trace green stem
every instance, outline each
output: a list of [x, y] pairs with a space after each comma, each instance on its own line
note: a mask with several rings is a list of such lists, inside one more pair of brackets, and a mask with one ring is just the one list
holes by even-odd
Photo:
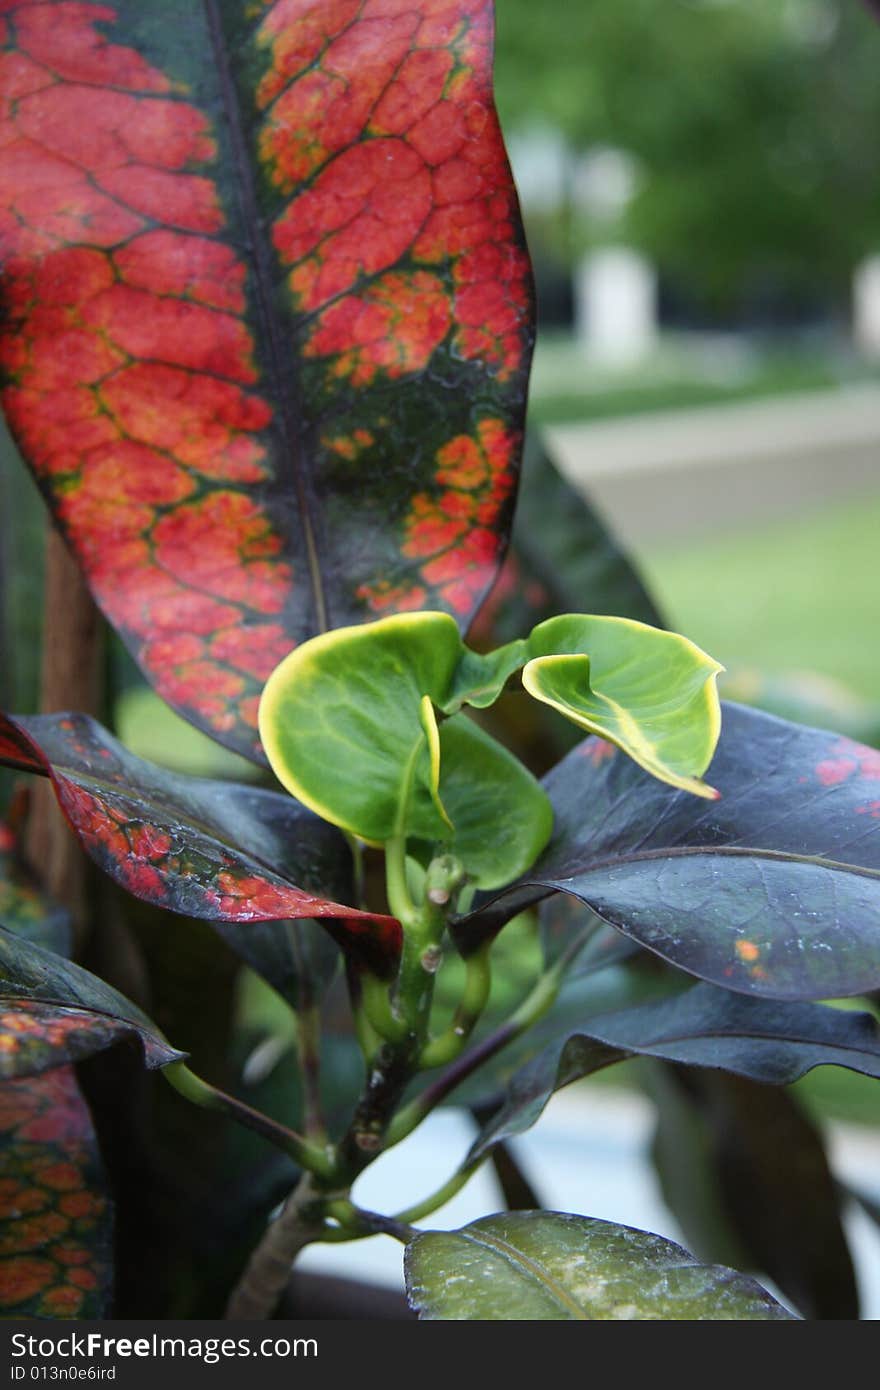
[[480, 1158], [476, 1163], [459, 1170], [436, 1192], [402, 1212], [395, 1214], [392, 1220], [401, 1225], [410, 1225], [440, 1209], [464, 1188], [485, 1160]]
[[361, 1005], [364, 1015], [370, 1026], [379, 1037], [387, 1041], [394, 1042], [402, 1041], [408, 1031], [406, 1023], [396, 1016], [392, 1008], [389, 989], [386, 982], [365, 971], [360, 977]]
[[538, 1022], [547, 1012], [556, 1000], [567, 969], [594, 934], [591, 926], [574, 939], [553, 965], [537, 982], [533, 989], [509, 1018], [470, 1052], [461, 1057], [441, 1076], [420, 1095], [398, 1112], [388, 1128], [385, 1147], [390, 1148], [407, 1136], [472, 1073]]
[[329, 1153], [296, 1133], [204, 1081], [181, 1062], [174, 1062], [163, 1069], [164, 1078], [187, 1100], [200, 1107], [224, 1114], [238, 1123], [255, 1131], [277, 1147], [288, 1153], [300, 1167], [320, 1177], [331, 1177], [333, 1172], [333, 1162]]
[[389, 906], [392, 913], [406, 930], [418, 919], [418, 911], [410, 895], [406, 870], [406, 835], [401, 833], [394, 836], [385, 843], [386, 889]]
[[491, 942], [466, 960], [466, 977], [463, 993], [450, 1027], [442, 1034], [428, 1042], [422, 1051], [419, 1061], [420, 1068], [427, 1069], [451, 1063], [460, 1055], [485, 1009], [491, 989], [491, 963], [490, 958]]
[[333, 1201], [326, 1206], [326, 1214], [339, 1222], [338, 1228], [326, 1228], [319, 1238], [322, 1243], [343, 1243], [366, 1238], [379, 1234], [388, 1234], [406, 1245], [417, 1233], [414, 1223], [442, 1208], [462, 1190], [486, 1160], [487, 1156], [458, 1171], [440, 1188], [420, 1202], [401, 1212], [389, 1217], [359, 1207], [347, 1200]]

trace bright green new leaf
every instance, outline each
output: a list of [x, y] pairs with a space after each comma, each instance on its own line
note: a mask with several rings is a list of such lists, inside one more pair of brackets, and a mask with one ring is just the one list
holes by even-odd
[[[371, 844], [383, 844], [396, 835], [450, 845], [480, 887], [500, 886], [528, 868], [549, 837], [552, 816], [544, 792], [514, 757], [455, 711], [465, 703], [490, 704], [526, 654], [526, 643], [516, 643], [485, 658], [465, 648], [454, 621], [445, 614], [427, 613], [398, 615], [358, 627], [339, 629], [303, 644], [282, 662], [267, 682], [260, 709], [260, 733], [271, 764], [284, 787], [319, 815]], [[454, 716], [438, 723], [437, 713]]]
[[604, 1221], [560, 1213], [530, 1211], [485, 1217], [458, 1231], [421, 1232], [406, 1248], [405, 1265], [409, 1301], [422, 1320], [791, 1320], [793, 1316], [752, 1279], [723, 1266], [700, 1264], [680, 1246], [656, 1235]]
[[685, 639], [626, 619], [572, 616], [542, 622], [527, 641], [515, 641], [483, 657], [464, 646], [453, 618], [438, 612], [397, 615], [361, 626], [338, 629], [303, 644], [281, 663], [267, 683], [260, 709], [260, 733], [271, 764], [286, 789], [321, 816], [369, 843], [383, 845], [396, 836], [452, 847], [481, 887], [501, 886], [528, 868], [550, 835], [550, 815], [543, 793], [512, 757], [458, 716], [464, 704], [485, 708], [497, 698], [512, 673], [527, 663], [522, 677], [528, 691], [588, 730], [609, 738], [658, 778], [708, 797], [714, 794], [698, 779], [712, 758], [720, 722], [714, 678], [720, 667]]
[[528, 641], [531, 657], [523, 671], [523, 685], [531, 695], [554, 708], [577, 725], [612, 742], [660, 781], [713, 800], [718, 794], [700, 779], [712, 760], [720, 730], [720, 707], [715, 680], [722, 667], [686, 638], [629, 619], [568, 614], [537, 625]]
[[469, 876], [481, 890], [503, 887], [528, 869], [549, 840], [553, 823], [552, 805], [540, 785], [516, 757], [462, 713], [444, 722], [440, 728], [441, 771], [440, 796], [455, 830], [450, 848], [465, 866]]

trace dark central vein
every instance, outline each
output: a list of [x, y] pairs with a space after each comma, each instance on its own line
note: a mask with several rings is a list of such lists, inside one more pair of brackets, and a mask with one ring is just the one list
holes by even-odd
[[330, 627], [307, 481], [307, 464], [299, 422], [301, 415], [285, 365], [285, 358], [278, 320], [273, 304], [273, 260], [266, 239], [264, 222], [260, 215], [252, 163], [245, 133], [241, 108], [228, 54], [218, 0], [205, 0], [207, 24], [220, 81], [221, 95], [226, 113], [245, 224], [250, 235], [260, 318], [267, 342], [272, 397], [280, 407], [278, 416], [286, 453], [291, 462], [318, 628], [322, 633]]

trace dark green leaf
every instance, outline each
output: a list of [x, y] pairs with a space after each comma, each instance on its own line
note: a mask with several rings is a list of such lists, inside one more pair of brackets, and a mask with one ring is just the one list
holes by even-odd
[[454, 929], [464, 951], [473, 950], [516, 912], [554, 891], [568, 892], [634, 940], [685, 970], [732, 990], [784, 999], [822, 999], [869, 992], [880, 984], [880, 752], [827, 732], [794, 725], [743, 707], [727, 704], [718, 752], [709, 772], [722, 797], [711, 805], [665, 788], [608, 745], [594, 739], [579, 746], [543, 782], [554, 807], [554, 835], [545, 854], [518, 887], [477, 909]]
[[[840, 1220], [840, 1201], [819, 1132], [788, 1093], [738, 1077], [676, 1069], [679, 1090], [701, 1137], [706, 1179], [714, 1190], [719, 1210], [750, 1267], [765, 1273], [808, 1318], [857, 1319], [858, 1299], [852, 1261]], [[698, 1245], [692, 1228], [685, 1233], [702, 1258], [719, 1259], [720, 1249], [710, 1229]]]
[[700, 1265], [684, 1249], [658, 1236], [608, 1222], [559, 1213], [523, 1212], [485, 1218], [457, 1231], [420, 1233], [406, 1248], [405, 1267], [410, 1303], [424, 1320], [790, 1320], [792, 1316], [752, 1279], [724, 1267]]
[[[817, 1065], [834, 1064], [880, 1078], [880, 1027], [871, 1015], [815, 1004], [772, 1002], [735, 994], [701, 983], [680, 994], [585, 1018], [579, 1025], [558, 1031], [553, 1040], [508, 1082], [505, 1103], [482, 1132], [469, 1157], [474, 1160], [497, 1143], [534, 1125], [555, 1090], [629, 1055], [649, 1056], [703, 1068], [714, 1068], [776, 1086], [792, 1082]], [[565, 1015], [549, 1015], [547, 1027], [562, 1023]]]

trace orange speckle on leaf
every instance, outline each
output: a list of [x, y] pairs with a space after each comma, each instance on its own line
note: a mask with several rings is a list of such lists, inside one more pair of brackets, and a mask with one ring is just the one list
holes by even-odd
[[760, 949], [754, 942], [744, 939], [740, 939], [735, 944], [735, 949], [737, 954], [742, 961], [749, 963], [757, 961], [760, 956]]

